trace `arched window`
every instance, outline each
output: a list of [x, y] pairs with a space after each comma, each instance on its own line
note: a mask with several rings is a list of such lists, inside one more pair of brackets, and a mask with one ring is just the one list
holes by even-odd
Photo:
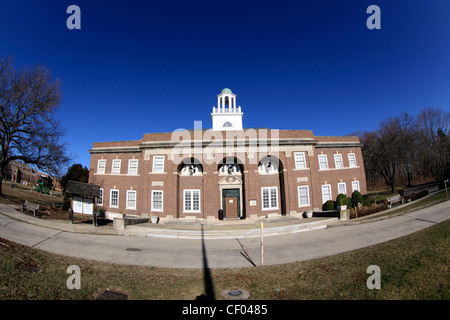
[[241, 175], [243, 172], [244, 168], [242, 163], [238, 158], [231, 156], [227, 156], [220, 161], [218, 165], [218, 171], [219, 175]]
[[220, 167], [219, 172], [219, 174], [226, 174], [230, 175], [241, 174], [241, 170], [239, 165], [235, 164], [224, 164]]
[[259, 174], [274, 174], [279, 172], [279, 160], [275, 157], [268, 156], [266, 157], [265, 157], [259, 162], [258, 169]]
[[224, 127], [232, 127], [232, 124], [229, 122], [225, 122], [223, 126]]
[[186, 158], [179, 164], [178, 169], [178, 171], [180, 175], [185, 176], [198, 176], [203, 174], [203, 167], [201, 163], [198, 159], [194, 158]]
[[196, 176], [201, 175], [203, 174], [201, 165], [195, 164], [185, 164], [182, 168], [180, 174], [184, 176]]

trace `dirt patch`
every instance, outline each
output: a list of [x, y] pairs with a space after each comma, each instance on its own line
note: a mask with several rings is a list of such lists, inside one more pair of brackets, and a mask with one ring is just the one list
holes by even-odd
[[128, 295], [125, 293], [118, 291], [107, 289], [106, 290], [102, 289], [101, 289], [94, 294], [94, 300], [128, 300]]
[[17, 267], [22, 271], [30, 273], [36, 273], [40, 270], [38, 265], [30, 262], [20, 262]]

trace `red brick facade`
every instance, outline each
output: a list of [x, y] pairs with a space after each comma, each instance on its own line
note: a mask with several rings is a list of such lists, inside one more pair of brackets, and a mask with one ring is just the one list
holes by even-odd
[[[208, 130], [196, 130], [168, 133], [144, 134], [142, 140], [93, 143], [91, 154], [89, 182], [100, 185], [103, 191], [102, 206], [109, 213], [124, 213], [130, 215], [156, 215], [169, 218], [177, 218], [218, 219], [219, 209], [224, 210], [225, 218], [236, 215], [242, 218], [264, 216], [268, 214], [289, 215], [299, 214], [309, 210], [320, 210], [326, 196], [334, 200], [338, 194], [338, 186], [350, 196], [355, 187], [363, 194], [367, 192], [366, 182], [360, 143], [357, 137], [317, 137], [309, 130], [289, 130], [246, 129], [242, 131], [220, 132]], [[220, 172], [223, 164], [234, 164], [229, 171]], [[323, 167], [327, 162], [327, 168], [320, 169], [319, 156]], [[137, 160], [137, 173], [133, 172], [136, 162], [131, 159]], [[114, 159], [121, 161], [114, 161], [116, 173], [112, 173]], [[118, 203], [110, 197], [118, 196]]]
[[46, 181], [46, 183], [51, 182], [51, 188], [56, 191], [61, 191], [60, 179], [38, 171], [32, 168], [25, 163], [18, 161], [11, 161], [8, 165], [6, 169], [5, 176], [6, 180], [13, 182], [22, 184], [35, 186], [40, 178], [41, 179]]

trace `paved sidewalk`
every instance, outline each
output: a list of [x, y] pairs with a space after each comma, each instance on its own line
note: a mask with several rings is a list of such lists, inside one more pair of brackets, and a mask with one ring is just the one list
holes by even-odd
[[[214, 240], [210, 239], [176, 239], [142, 236], [118, 236], [117, 230], [103, 228], [85, 224], [71, 225], [70, 221], [59, 221], [41, 220], [18, 212], [13, 209], [0, 204], [0, 236], [15, 242], [53, 253], [69, 256], [113, 263], [161, 267], [192, 268], [202, 268], [204, 257], [207, 257], [209, 268], [226, 268], [249, 267], [260, 264], [260, 242], [258, 238], [242, 238]], [[264, 265], [279, 264], [312, 259], [361, 248], [400, 237], [444, 221], [450, 217], [450, 200], [435, 205], [386, 219], [359, 224], [354, 224], [336, 227], [269, 237], [264, 239]], [[20, 220], [13, 219], [7, 215], [20, 215]], [[244, 256], [244, 248], [250, 259]]]
[[[337, 218], [320, 218], [316, 217], [310, 218], [283, 217], [273, 218], [261, 218], [257, 220], [234, 220], [212, 221], [202, 220], [188, 221], [175, 220], [162, 224], [144, 223], [126, 226], [124, 230], [113, 229], [112, 225], [103, 225], [95, 227], [89, 221], [72, 223], [68, 220], [41, 219], [21, 212], [17, 210], [20, 206], [0, 204], [0, 213], [11, 218], [37, 226], [67, 232], [83, 234], [138, 236], [179, 239], [220, 239], [253, 238], [260, 237], [262, 221], [264, 225], [264, 237], [270, 237], [322, 229], [332, 226], [339, 226], [359, 224], [391, 217], [386, 215], [400, 207], [406, 208], [416, 202], [412, 202], [363, 217], [342, 222]], [[423, 199], [433, 195], [433, 193], [423, 198]]]
[[264, 234], [266, 237], [321, 229], [326, 228], [328, 223], [337, 222], [338, 218], [304, 218], [286, 217], [270, 218], [254, 220], [232, 220], [216, 221], [212, 222], [199, 220], [195, 221], [179, 221], [175, 220], [164, 224], [158, 224], [144, 223], [126, 226], [124, 230], [113, 229], [112, 225], [103, 225], [95, 227], [89, 222], [79, 222], [73, 223], [68, 220], [63, 220], [41, 219], [18, 211], [19, 206], [0, 204], [0, 213], [13, 219], [31, 224], [37, 226], [62, 231], [83, 234], [140, 236], [180, 239], [223, 239], [248, 238], [260, 237], [261, 223], [264, 222]]

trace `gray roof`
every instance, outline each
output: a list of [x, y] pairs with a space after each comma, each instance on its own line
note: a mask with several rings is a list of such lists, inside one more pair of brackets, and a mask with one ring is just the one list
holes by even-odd
[[93, 197], [98, 198], [100, 194], [100, 187], [101, 186], [92, 184], [74, 181], [68, 181], [66, 188], [66, 194], [76, 195], [81, 196]]

